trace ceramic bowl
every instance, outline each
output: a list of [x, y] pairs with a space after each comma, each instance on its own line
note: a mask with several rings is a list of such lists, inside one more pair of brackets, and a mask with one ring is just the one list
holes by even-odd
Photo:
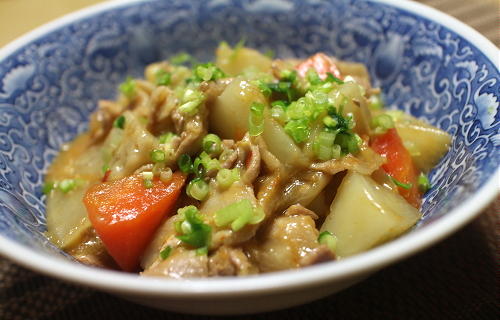
[[[252, 313], [293, 306], [331, 294], [359, 281], [377, 270], [428, 247], [452, 233], [476, 216], [497, 194], [499, 185], [500, 101], [499, 50], [475, 31], [447, 15], [414, 2], [391, 0], [373, 2], [364, 0], [308, 1], [291, 0], [199, 1], [176, 0], [172, 1], [111, 1], [71, 14], [37, 29], [0, 50], [0, 253], [18, 264], [50, 276], [109, 292], [146, 305], [187, 313], [220, 314]], [[233, 44], [244, 37], [248, 46], [275, 52], [278, 57], [305, 57], [317, 51], [323, 51], [341, 58], [366, 63], [374, 85], [382, 88], [385, 101], [392, 107], [402, 109], [447, 131], [454, 136], [450, 151], [430, 174], [433, 187], [426, 196], [422, 209], [424, 216], [413, 231], [393, 241], [365, 253], [343, 260], [291, 271], [239, 278], [196, 279], [185, 281], [145, 278], [135, 275], [92, 268], [76, 263], [45, 238], [45, 206], [41, 188], [45, 171], [62, 145], [86, 129], [88, 117], [99, 99], [113, 98], [118, 84], [128, 75], [140, 76], [146, 64], [185, 50], [200, 59], [208, 59], [221, 39]]]

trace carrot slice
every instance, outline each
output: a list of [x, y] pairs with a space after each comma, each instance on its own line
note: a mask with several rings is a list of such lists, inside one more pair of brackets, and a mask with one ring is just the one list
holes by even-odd
[[309, 69], [313, 69], [317, 72], [319, 77], [323, 80], [326, 79], [328, 73], [332, 73], [336, 77], [341, 79], [341, 75], [340, 71], [337, 66], [331, 58], [326, 55], [322, 53], [318, 53], [299, 63], [295, 68], [301, 77], [305, 77]]
[[174, 173], [172, 178], [169, 182], [165, 183], [158, 179], [153, 180], [153, 187], [147, 189], [144, 185], [144, 181], [141, 175], [133, 175], [116, 181], [97, 184], [89, 188], [83, 200], [86, 207], [90, 221], [104, 244], [109, 253], [123, 270], [132, 272], [138, 270], [140, 257], [151, 239], [155, 231], [165, 216], [171, 213], [179, 196], [186, 177], [179, 173]]
[[410, 154], [406, 148], [405, 148], [401, 139], [395, 128], [391, 128], [386, 133], [374, 137], [371, 143], [371, 147], [378, 153], [386, 157], [387, 161], [383, 166], [383, 168], [392, 178], [401, 183], [408, 185], [409, 188], [398, 186], [399, 194], [403, 196], [412, 206], [419, 208], [421, 203], [421, 195], [418, 189], [417, 176], [418, 176]]

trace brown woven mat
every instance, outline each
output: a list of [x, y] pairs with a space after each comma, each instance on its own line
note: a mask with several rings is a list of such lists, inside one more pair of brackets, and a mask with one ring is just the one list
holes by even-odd
[[[363, 282], [340, 293], [306, 305], [286, 310], [253, 316], [234, 317], [230, 319], [287, 319], [291, 320], [314, 319], [494, 319], [500, 319], [499, 290], [499, 258], [498, 247], [500, 243], [500, 197], [476, 220], [448, 239], [426, 251], [381, 271]], [[182, 315], [146, 308], [90, 289], [75, 286], [42, 276], [17, 266], [0, 257], [0, 320], [21, 319], [96, 319], [174, 319], [213, 319], [209, 317], [199, 317]], [[482, 33], [498, 46], [500, 45], [500, 32], [498, 20], [499, 0], [421, 0], [464, 21]]]

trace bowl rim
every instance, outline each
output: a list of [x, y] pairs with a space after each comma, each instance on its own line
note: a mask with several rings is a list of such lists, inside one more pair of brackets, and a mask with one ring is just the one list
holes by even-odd
[[[342, 279], [352, 278], [360, 275], [378, 270], [385, 266], [414, 254], [447, 237], [477, 216], [500, 192], [500, 167], [497, 168], [490, 179], [475, 193], [458, 207], [439, 219], [420, 229], [373, 249], [344, 260], [312, 266], [306, 268], [238, 278], [206, 278], [182, 280], [140, 277], [136, 274], [132, 274], [89, 267], [75, 263], [65, 259], [40, 253], [0, 234], [0, 254], [18, 264], [39, 273], [70, 282], [114, 293], [148, 296], [166, 296], [180, 298], [234, 297], [255, 295], [316, 286]], [[477, 31], [448, 15], [425, 5], [411, 1], [385, 0], [369, 0], [367, 1], [385, 4], [427, 19], [443, 26], [453, 31], [471, 43], [493, 63], [500, 59], [500, 50]], [[76, 11], [41, 26], [13, 41], [0, 49], [0, 61], [36, 39], [64, 26], [105, 11], [148, 1], [149, 0], [111, 0]]]

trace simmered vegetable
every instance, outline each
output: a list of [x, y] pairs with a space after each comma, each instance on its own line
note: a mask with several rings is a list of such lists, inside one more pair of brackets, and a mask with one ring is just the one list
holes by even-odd
[[404, 198], [380, 186], [369, 177], [357, 173], [351, 172], [344, 178], [330, 207], [330, 213], [321, 227], [321, 231], [329, 231], [337, 237], [336, 252], [340, 257], [345, 257], [362, 252], [398, 236], [412, 227], [421, 215], [418, 210], [406, 202]]
[[97, 233], [104, 243], [108, 251], [122, 269], [129, 271], [136, 271], [139, 265], [139, 259], [159, 224], [174, 207], [186, 177], [177, 173], [172, 176], [171, 180], [165, 183], [159, 179], [153, 181], [152, 187], [145, 186], [143, 177], [136, 175], [112, 182], [94, 185], [88, 190], [84, 198], [84, 203], [87, 208], [90, 220]]
[[47, 216], [48, 234], [54, 243], [83, 263], [152, 276], [174, 278], [239, 276], [297, 268], [348, 257], [370, 249], [406, 232], [418, 221], [421, 198], [432, 187], [427, 174], [447, 150], [450, 140], [448, 134], [401, 112], [385, 111], [381, 91], [371, 87], [367, 69], [362, 64], [340, 61], [321, 52], [304, 59], [275, 59], [243, 46], [242, 40], [232, 48], [225, 42], [219, 46], [215, 63], [199, 61], [188, 54], [182, 53], [146, 67], [144, 80], [127, 77], [119, 87], [119, 97], [114, 101], [101, 101], [90, 119], [89, 130], [64, 149], [48, 172], [44, 191], [47, 196]]

